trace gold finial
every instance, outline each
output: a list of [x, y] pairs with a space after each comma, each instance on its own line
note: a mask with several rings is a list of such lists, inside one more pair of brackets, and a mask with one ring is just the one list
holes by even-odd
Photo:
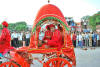
[[50, 3], [50, 0], [48, 0], [48, 3]]

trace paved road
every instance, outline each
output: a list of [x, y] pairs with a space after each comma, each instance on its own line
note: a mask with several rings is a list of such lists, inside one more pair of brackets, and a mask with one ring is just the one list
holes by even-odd
[[89, 47], [87, 51], [83, 50], [82, 50], [79, 48], [75, 48], [76, 57], [77, 65], [76, 67], [100, 67], [100, 47], [98, 48], [94, 49], [96, 50], [91, 50]]

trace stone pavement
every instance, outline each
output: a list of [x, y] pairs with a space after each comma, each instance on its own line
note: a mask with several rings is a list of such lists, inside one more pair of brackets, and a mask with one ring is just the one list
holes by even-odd
[[92, 48], [92, 51], [89, 47], [88, 50], [83, 50], [79, 48], [75, 48], [76, 59], [77, 65], [76, 67], [100, 67], [100, 47], [97, 47], [94, 51]]

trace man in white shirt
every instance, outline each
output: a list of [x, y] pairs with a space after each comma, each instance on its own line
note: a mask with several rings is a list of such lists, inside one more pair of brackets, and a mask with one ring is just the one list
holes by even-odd
[[29, 46], [30, 40], [30, 35], [29, 31], [27, 32], [26, 33], [26, 46]]
[[85, 46], [88, 47], [89, 45], [89, 35], [87, 31], [85, 34]]
[[13, 39], [13, 45], [16, 49], [18, 46], [18, 35], [15, 31], [11, 36]]
[[18, 35], [19, 47], [23, 46], [22, 45], [22, 39], [23, 33], [21, 32], [19, 32]]
[[79, 33], [79, 45], [82, 49], [83, 48], [82, 39], [82, 35], [83, 34]]

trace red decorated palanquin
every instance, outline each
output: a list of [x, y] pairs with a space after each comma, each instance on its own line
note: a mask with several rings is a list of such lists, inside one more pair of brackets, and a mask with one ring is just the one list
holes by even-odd
[[[40, 10], [39, 10], [33, 25], [30, 41], [30, 43], [29, 47], [24, 47], [17, 49], [13, 49], [15, 50], [10, 51], [10, 54], [11, 58], [9, 62], [2, 63], [0, 66], [7, 65], [5, 64], [11, 65], [12, 63], [12, 66], [17, 67], [19, 66], [24, 67], [30, 67], [30, 66], [32, 63], [32, 61], [37, 60], [44, 65], [42, 66], [45, 67], [65, 67], [67, 64], [67, 67], [72, 67], [72, 66], [76, 67], [76, 60], [75, 56], [74, 49], [71, 39], [70, 34], [70, 28], [68, 26], [63, 14], [62, 13], [57, 6], [51, 4], [47, 4], [40, 8]], [[55, 24], [53, 25], [57, 26], [57, 24], [61, 24], [60, 25], [63, 29], [62, 28], [63, 38], [63, 42], [61, 47], [59, 49], [58, 47], [52, 48], [54, 47], [48, 48], [41, 48], [39, 45], [38, 47], [39, 43], [39, 37], [41, 30], [44, 25], [48, 25], [49, 24]], [[40, 60], [37, 58], [32, 57], [33, 54], [43, 54], [43, 58], [42, 56], [43, 59]], [[46, 61], [42, 60], [45, 59], [45, 57], [49, 59]]]

